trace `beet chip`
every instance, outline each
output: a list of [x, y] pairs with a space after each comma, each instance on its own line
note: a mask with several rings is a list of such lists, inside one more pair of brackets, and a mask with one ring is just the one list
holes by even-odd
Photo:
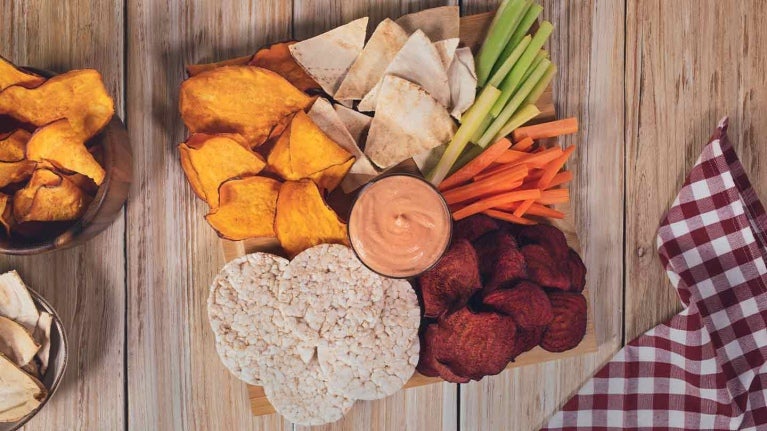
[[468, 377], [474, 380], [479, 380], [484, 376], [497, 374], [504, 370], [515, 348], [516, 325], [511, 317], [492, 312], [474, 313], [467, 308], [463, 308], [453, 313], [442, 317], [439, 322], [438, 342], [434, 347], [434, 354], [436, 359], [449, 367], [453, 371], [459, 375]]
[[438, 343], [440, 342], [438, 337], [440, 332], [437, 324], [430, 324], [421, 335], [421, 347], [418, 365], [416, 369], [423, 375], [431, 377], [440, 377], [447, 381], [455, 383], [467, 383], [470, 379], [456, 374], [446, 365], [438, 361], [434, 355], [435, 348], [439, 348]]
[[518, 242], [523, 246], [532, 244], [539, 245], [546, 249], [549, 253], [556, 261], [561, 262], [565, 261], [568, 257], [568, 252], [569, 248], [565, 237], [561, 230], [553, 226], [544, 224], [540, 224], [532, 226], [527, 226], [519, 230], [517, 237]]
[[542, 287], [554, 288], [566, 291], [570, 289], [570, 279], [568, 271], [561, 271], [568, 268], [566, 259], [559, 261], [554, 259], [548, 251], [542, 245], [525, 245], [521, 250], [527, 265], [527, 274], [529, 279]]
[[515, 350], [509, 359], [513, 361], [521, 354], [531, 350], [539, 344], [546, 327], [542, 326], [528, 329], [517, 327], [515, 347]]
[[499, 289], [487, 295], [483, 300], [485, 304], [502, 313], [512, 316], [515, 322], [519, 327], [527, 329], [548, 325], [553, 318], [551, 304], [545, 292], [537, 285], [530, 282], [524, 281], [519, 283], [514, 287], [510, 289]]
[[455, 223], [453, 231], [453, 240], [466, 239], [472, 242], [486, 233], [493, 231], [498, 230], [499, 226], [495, 219], [483, 214], [479, 214], [461, 220]]
[[582, 292], [585, 287], [587, 270], [583, 262], [578, 254], [574, 249], [570, 249], [568, 255], [568, 259], [567, 261], [569, 270], [571, 287], [570, 285], [570, 290], [576, 292]]
[[525, 260], [517, 246], [517, 242], [512, 235], [504, 231], [496, 231], [484, 235], [475, 242], [479, 263], [480, 272], [485, 282], [484, 292], [489, 293], [507, 283], [527, 277]]
[[587, 322], [587, 304], [584, 296], [579, 293], [563, 292], [552, 292], [548, 294], [552, 306], [554, 317], [544, 334], [540, 343], [541, 347], [550, 352], [562, 352], [573, 348], [578, 345], [585, 335]]
[[466, 239], [455, 242], [434, 268], [428, 271], [418, 278], [424, 305], [424, 316], [429, 317], [437, 317], [446, 312], [450, 312], [465, 306], [472, 295], [482, 287], [478, 268], [477, 255], [473, 247]]

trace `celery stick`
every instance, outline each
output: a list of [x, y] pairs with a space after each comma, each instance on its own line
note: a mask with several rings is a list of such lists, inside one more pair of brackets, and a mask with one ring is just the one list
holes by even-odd
[[544, 59], [539, 65], [526, 82], [523, 82], [520, 88], [506, 106], [499, 114], [485, 132], [477, 144], [482, 147], [486, 147], [493, 139], [501, 128], [505, 126], [514, 113], [519, 109], [523, 102], [543, 76], [551, 63], [549, 59]]
[[427, 178], [432, 184], [437, 185], [442, 182], [468, 143], [471, 137], [487, 116], [490, 109], [500, 95], [500, 90], [491, 86], [486, 86], [482, 91], [470, 109], [465, 113], [465, 117], [463, 122], [456, 132], [438, 163], [435, 167], [429, 174]]
[[529, 77], [537, 67], [544, 59], [548, 59], [548, 52], [545, 50], [541, 50], [535, 57], [532, 64], [528, 69], [523, 77], [521, 82], [526, 82]]
[[497, 60], [502, 51], [515, 29], [511, 27], [517, 19], [524, 4], [524, 0], [510, 0], [508, 4], [501, 10], [496, 13], [497, 18], [491, 24], [486, 37], [476, 59], [476, 71], [478, 79], [478, 87], [484, 87]]
[[542, 11], [543, 7], [537, 4], [533, 4], [526, 12], [509, 41], [502, 54], [502, 58], [512, 51], [515, 47], [529, 31], [533, 24], [535, 22]]
[[493, 86], [498, 87], [506, 77], [512, 68], [522, 55], [532, 39], [532, 36], [528, 35], [522, 39], [518, 45], [493, 73], [492, 77], [488, 82], [488, 84]]
[[533, 104], [528, 104], [519, 110], [501, 129], [494, 137], [493, 141], [496, 141], [508, 135], [521, 126], [534, 118], [540, 114], [540, 110]]
[[493, 116], [488, 115], [482, 122], [470, 139], [470, 142], [475, 143], [478, 141], [493, 121]]
[[532, 63], [539, 50], [541, 49], [553, 30], [553, 26], [549, 21], [544, 21], [541, 25], [525, 51], [515, 65], [500, 87], [502, 94], [491, 111], [493, 116], [497, 117], [519, 86], [525, 73]]
[[551, 82], [553, 78], [557, 71], [556, 65], [552, 63], [548, 68], [542, 77], [527, 97], [523, 103], [524, 104], [535, 104]]

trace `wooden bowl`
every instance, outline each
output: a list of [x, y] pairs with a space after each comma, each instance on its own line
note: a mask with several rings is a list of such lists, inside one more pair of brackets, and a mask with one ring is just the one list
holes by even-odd
[[[34, 238], [17, 235], [10, 237], [0, 234], [0, 253], [15, 255], [32, 255], [81, 245], [107, 228], [116, 218], [127, 199], [132, 179], [132, 153], [125, 124], [115, 114], [109, 124], [97, 135], [90, 140], [91, 145], [101, 145], [103, 150], [103, 167], [105, 171], [104, 181], [99, 187], [92, 201], [81, 218], [73, 222], [59, 223], [46, 223], [45, 226], [50, 229], [49, 233]], [[24, 68], [47, 78], [57, 75], [52, 72], [33, 68]]]

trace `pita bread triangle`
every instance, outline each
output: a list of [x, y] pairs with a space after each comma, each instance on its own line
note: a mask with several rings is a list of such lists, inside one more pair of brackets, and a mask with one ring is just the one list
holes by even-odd
[[297, 62], [322, 88], [329, 95], [334, 96], [341, 83], [352, 65], [363, 49], [366, 33], [368, 18], [364, 17], [351, 22], [309, 39], [295, 43], [289, 47], [292, 56]]
[[393, 21], [387, 18], [378, 25], [359, 56], [351, 67], [334, 96], [338, 100], [360, 100], [378, 83], [387, 67], [408, 39], [407, 33]]
[[409, 35], [420, 29], [433, 41], [437, 41], [459, 37], [460, 23], [460, 13], [459, 6], [445, 6], [428, 9], [405, 15], [397, 19], [396, 23], [400, 25]]
[[446, 108], [431, 96], [422, 88], [408, 80], [387, 74], [384, 78], [379, 94], [376, 114], [371, 124], [364, 153], [379, 167], [386, 168], [445, 143], [449, 141], [455, 132], [455, 124]]
[[448, 70], [454, 58], [456, 50], [458, 46], [459, 42], [459, 38], [452, 38], [450, 39], [446, 39], [435, 42], [433, 44], [437, 50], [441, 60], [445, 69]]
[[[392, 75], [412, 82], [426, 91], [444, 107], [450, 106], [450, 92], [447, 73], [437, 49], [431, 42], [424, 32], [417, 30], [411, 36], [386, 69], [384, 75]], [[380, 83], [363, 98], [357, 108], [361, 111], [376, 111], [376, 101]]]
[[462, 115], [474, 102], [476, 94], [477, 78], [475, 70], [474, 58], [469, 48], [459, 48], [456, 51], [453, 61], [448, 70], [449, 85], [451, 92], [451, 115], [460, 121]]

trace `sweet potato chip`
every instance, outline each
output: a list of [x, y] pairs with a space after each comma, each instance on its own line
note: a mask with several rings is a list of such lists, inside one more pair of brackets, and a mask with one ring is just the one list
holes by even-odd
[[294, 59], [290, 53], [289, 47], [297, 42], [295, 41], [289, 41], [276, 43], [262, 48], [257, 51], [248, 64], [252, 66], [261, 67], [275, 72], [286, 79], [297, 88], [302, 91], [317, 90], [321, 89], [318, 83], [307, 74], [304, 70]]
[[329, 138], [311, 119], [305, 112], [298, 111], [290, 124], [277, 141], [268, 158], [269, 165], [272, 170], [287, 180], [297, 180], [310, 177], [321, 189], [332, 190], [340, 183], [355, 161], [352, 155]]
[[266, 69], [250, 66], [226, 66], [213, 69], [190, 78], [182, 83], [179, 98], [180, 111], [184, 122], [191, 132], [216, 133], [237, 133], [243, 136], [252, 148], [265, 142], [273, 127], [286, 116], [309, 106], [313, 99], [300, 91], [279, 75]]
[[105, 87], [99, 71], [88, 69], [72, 71], [53, 77], [38, 87], [30, 89], [19, 86], [10, 87], [0, 93], [0, 114], [8, 114], [20, 121], [32, 124], [39, 127], [66, 117], [74, 129], [84, 141], [93, 136], [109, 123], [114, 114], [114, 104]]
[[280, 182], [270, 178], [258, 176], [253, 176], [224, 182], [218, 191], [219, 197], [219, 206], [206, 216], [206, 219], [221, 237], [232, 240], [240, 240], [258, 237], [275, 237], [274, 223]]
[[23, 71], [14, 66], [11, 62], [0, 56], [0, 90], [15, 85], [32, 88], [41, 84], [46, 80], [44, 78], [34, 74]]
[[328, 243], [343, 244], [348, 245], [346, 225], [340, 221], [335, 212], [326, 205], [315, 183], [307, 178], [299, 181], [287, 181], [282, 185], [277, 202], [277, 209], [274, 228], [277, 236], [283, 248], [291, 258], [306, 249], [319, 244]]
[[81, 134], [76, 131], [68, 120], [64, 118], [53, 122], [37, 130], [27, 144], [26, 151], [27, 159], [35, 161], [48, 161], [58, 168], [82, 174], [90, 178], [98, 185], [102, 183], [105, 175], [105, 171], [94, 158], [87, 148]]
[[242, 66], [247, 65], [251, 60], [253, 56], [246, 56], [238, 57], [211, 63], [203, 63], [187, 65], [186, 70], [189, 77], [192, 77], [204, 72], [217, 68], [227, 66]]
[[17, 162], [0, 162], [0, 187], [4, 187], [19, 182], [24, 181], [30, 177], [35, 168], [36, 164], [33, 162], [26, 160], [22, 160]]
[[86, 209], [90, 199], [86, 194], [73, 183], [62, 176], [48, 169], [38, 169], [33, 174], [27, 186], [15, 193], [13, 203], [14, 217], [17, 222], [42, 221], [65, 221], [74, 220], [80, 217]]
[[15, 222], [13, 218], [12, 197], [8, 195], [0, 193], [0, 223], [4, 228], [7, 235], [11, 235], [11, 230]]
[[259, 174], [265, 165], [264, 160], [257, 154], [247, 148], [237, 135], [218, 135], [194, 134], [186, 142], [179, 145], [180, 156], [182, 167], [197, 196], [204, 200], [214, 209], [219, 206], [219, 187], [226, 181], [236, 177]]
[[0, 136], [0, 161], [5, 162], [16, 162], [24, 160], [26, 147], [27, 143], [31, 137], [30, 133], [23, 129], [19, 129], [12, 132]]

